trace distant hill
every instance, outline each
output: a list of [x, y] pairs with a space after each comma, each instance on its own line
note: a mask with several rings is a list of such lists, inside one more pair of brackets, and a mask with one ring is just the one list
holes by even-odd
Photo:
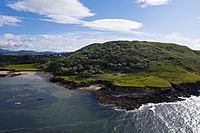
[[176, 44], [166, 43], [151, 42], [141, 41], [111, 41], [113, 42], [108, 42], [101, 44], [98, 43], [89, 45], [71, 54], [72, 55], [62, 57], [62, 59], [56, 60], [48, 65], [48, 69], [58, 74], [77, 75], [89, 73], [93, 75], [104, 72], [137, 72], [152, 71], [152, 67], [157, 71], [155, 66], [165, 65], [165, 64], [176, 67], [177, 66], [182, 68], [188, 71], [195, 72], [200, 70], [200, 52], [191, 49], [185, 46], [181, 46]]
[[56, 52], [51, 52], [47, 51], [43, 52], [39, 52], [28, 50], [13, 51], [2, 49], [0, 49], [0, 55], [36, 55], [51, 54], [56, 54]]

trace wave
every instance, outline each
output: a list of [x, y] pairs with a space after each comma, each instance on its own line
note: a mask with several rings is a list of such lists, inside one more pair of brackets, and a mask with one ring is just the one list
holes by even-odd
[[[173, 133], [173, 132], [190, 133], [199, 133], [200, 131], [200, 97], [193, 96], [189, 98], [182, 98], [185, 100], [181, 101], [165, 103], [161, 103], [155, 104], [151, 103], [141, 106], [139, 109], [128, 111], [117, 108], [114, 108], [115, 110], [125, 112], [126, 116], [124, 117], [130, 116], [128, 117], [137, 118], [141, 118], [137, 120], [134, 120], [134, 124], [138, 122], [140, 125], [147, 125], [139, 128], [149, 128], [148, 130], [152, 129], [156, 129], [161, 131]], [[146, 124], [147, 122], [146, 121], [150, 123]]]

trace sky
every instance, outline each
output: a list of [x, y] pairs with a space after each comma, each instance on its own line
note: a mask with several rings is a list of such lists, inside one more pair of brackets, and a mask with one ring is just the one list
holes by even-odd
[[200, 2], [199, 0], [0, 0], [0, 49], [19, 50], [51, 51], [64, 52], [74, 51], [92, 43], [102, 43], [107, 41], [120, 40], [132, 40], [155, 41], [171, 43], [177, 43], [181, 45], [184, 45], [196, 50], [200, 50]]

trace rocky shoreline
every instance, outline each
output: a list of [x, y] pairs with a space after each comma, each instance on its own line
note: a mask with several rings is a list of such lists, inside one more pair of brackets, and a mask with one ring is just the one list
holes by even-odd
[[172, 86], [168, 88], [140, 87], [139, 88], [135, 87], [124, 87], [110, 86], [102, 89], [95, 92], [100, 102], [100, 103], [107, 104], [111, 104], [116, 106], [122, 109], [131, 110], [132, 110], [136, 109], [145, 104], [152, 103], [172, 102], [183, 100], [185, 100], [180, 97], [189, 97], [193, 95], [194, 96], [198, 96], [200, 95], [199, 90], [200, 92], [200, 81], [193, 83], [189, 83], [177, 84], [179, 85], [172, 84]]
[[75, 83], [70, 81], [66, 81], [61, 78], [51, 78], [50, 81], [56, 83], [58, 83], [69, 89], [74, 89], [91, 86], [91, 85], [100, 87], [102, 87], [92, 92], [97, 96], [97, 97], [100, 103], [106, 105], [113, 105], [121, 109], [132, 110], [137, 109], [141, 106], [145, 104], [152, 103], [173, 102], [183, 100], [185, 100], [180, 97], [182, 97], [199, 96], [200, 96], [200, 81], [195, 82], [191, 83], [173, 84], [171, 84], [171, 87], [164, 88], [154, 87], [122, 87], [112, 85], [112, 83], [105, 81], [97, 81], [89, 83]]
[[[183, 97], [200, 96], [200, 81], [195, 82], [191, 83], [173, 84], [171, 84], [171, 87], [162, 88], [158, 87], [128, 87], [116, 86], [114, 85], [110, 82], [106, 81], [102, 81], [100, 80], [88, 83], [77, 83], [69, 81], [65, 81], [64, 79], [60, 78], [55, 78], [51, 76], [48, 76], [49, 81], [55, 83], [57, 83], [71, 90], [76, 89], [91, 91], [96, 95], [100, 103], [106, 105], [113, 105], [120, 109], [133, 110], [137, 109], [144, 104], [153, 103], [172, 102], [184, 100], [184, 99], [180, 98]], [[18, 72], [0, 71], [0, 77], [10, 76], [12, 77], [24, 74], [31, 73], [37, 73], [35, 72]]]

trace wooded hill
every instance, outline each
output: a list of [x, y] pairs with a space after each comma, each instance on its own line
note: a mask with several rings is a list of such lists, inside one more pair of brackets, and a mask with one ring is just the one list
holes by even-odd
[[162, 66], [162, 70], [163, 69], [168, 66], [180, 67], [180, 68], [190, 72], [198, 72], [200, 69], [200, 52], [191, 49], [185, 46], [181, 46], [176, 44], [166, 43], [151, 42], [141, 41], [111, 41], [113, 42], [108, 42], [101, 44], [98, 43], [87, 46], [75, 52], [68, 56], [55, 60], [51, 61], [46, 64], [45, 69], [52, 72], [57, 75], [76, 75], [80, 76], [87, 77], [93, 76], [97, 74], [101, 74], [109, 72], [136, 73], [140, 72], [159, 71], [160, 67], [158, 66]]

